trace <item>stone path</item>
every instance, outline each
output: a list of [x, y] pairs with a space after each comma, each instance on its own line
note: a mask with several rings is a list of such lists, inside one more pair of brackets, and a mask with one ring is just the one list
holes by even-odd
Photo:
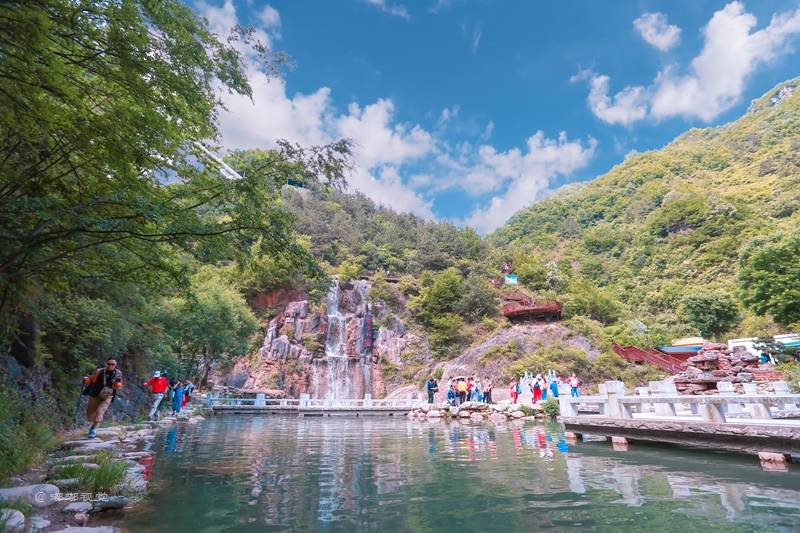
[[[18, 485], [0, 489], [0, 523], [4, 523], [4, 531], [113, 533], [120, 529], [102, 523], [109, 521], [108, 512], [120, 511], [134, 505], [148, 488], [151, 468], [154, 462], [153, 442], [159, 429], [177, 423], [198, 423], [203, 417], [188, 411], [178, 417], [165, 417], [158, 421], [134, 425], [104, 427], [97, 430], [97, 439], [86, 439], [84, 430], [69, 432], [59, 447], [49, 454], [44, 464], [13, 480]], [[111, 455], [113, 460], [126, 463], [125, 476], [112, 495], [90, 494], [78, 489], [79, 478], [61, 478], [59, 474], [68, 464], [73, 471], [77, 464], [85, 471], [100, 468], [96, 461], [100, 452]], [[29, 518], [15, 508], [5, 508], [4, 504], [35, 509]], [[88, 522], [95, 522], [97, 527], [87, 527]]]

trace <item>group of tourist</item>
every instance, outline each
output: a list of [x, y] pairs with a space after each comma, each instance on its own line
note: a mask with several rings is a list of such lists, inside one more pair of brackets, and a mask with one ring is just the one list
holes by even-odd
[[[452, 379], [449, 385], [446, 398], [448, 403], [453, 406], [459, 405], [467, 401], [472, 401], [486, 403], [492, 403], [492, 395], [493, 383], [491, 378], [487, 377], [482, 380], [477, 380], [473, 377], [460, 377]], [[428, 395], [428, 403], [434, 403], [434, 395], [438, 390], [438, 383], [435, 378], [430, 377], [426, 384]]]
[[[448, 403], [452, 406], [456, 406], [468, 401], [473, 401], [485, 403], [492, 403], [492, 395], [493, 383], [490, 377], [480, 380], [470, 377], [458, 377], [451, 380], [446, 397]], [[532, 402], [536, 403], [547, 400], [549, 395], [555, 398], [559, 396], [559, 384], [569, 384], [571, 397], [579, 397], [582, 383], [575, 373], [565, 378], [550, 370], [544, 374], [538, 373], [532, 378], [528, 379], [528, 386], [532, 395]], [[520, 380], [513, 378], [509, 387], [509, 396], [513, 404], [519, 403], [519, 398], [522, 392], [522, 386]], [[426, 383], [429, 404], [434, 403], [434, 396], [439, 391], [438, 382], [434, 377], [430, 377]]]
[[175, 415], [179, 414], [189, 401], [195, 386], [190, 380], [176, 380], [174, 376], [168, 379], [159, 371], [155, 371], [152, 377], [144, 383], [144, 387], [149, 387], [154, 396], [148, 418], [151, 420], [159, 418], [159, 409], [164, 398], [171, 400], [172, 414]]
[[[532, 396], [532, 402], [535, 403], [548, 400], [548, 388], [553, 398], [558, 398], [559, 394], [559, 385], [566, 383], [570, 388], [570, 393], [572, 397], [580, 397], [580, 392], [581, 382], [574, 372], [567, 378], [560, 377], [554, 370], [550, 370], [544, 374], [538, 373], [528, 381], [528, 386]], [[517, 403], [522, 392], [520, 383], [515, 377], [510, 384], [510, 397], [513, 403]]]
[[[117, 360], [111, 356], [106, 362], [104, 367], [97, 368], [91, 375], [84, 376], [82, 380], [83, 387], [82, 394], [89, 397], [86, 412], [87, 418], [91, 425], [87, 435], [90, 439], [96, 437], [96, 429], [102, 421], [106, 412], [116, 397], [118, 391], [123, 388], [122, 373], [117, 367]], [[144, 383], [144, 388], [150, 388], [153, 394], [153, 401], [149, 415], [149, 419], [158, 419], [159, 415], [158, 411], [165, 396], [172, 401], [172, 414], [179, 414], [189, 401], [195, 386], [190, 380], [177, 380], [173, 377], [168, 379], [159, 371], [155, 371], [152, 377]]]

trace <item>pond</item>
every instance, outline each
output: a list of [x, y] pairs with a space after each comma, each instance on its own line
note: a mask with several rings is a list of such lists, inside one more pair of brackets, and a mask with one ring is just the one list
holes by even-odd
[[568, 446], [557, 424], [510, 423], [501, 425], [417, 421], [391, 417], [357, 418], [231, 415], [214, 417], [196, 425], [184, 425], [164, 430], [155, 442], [156, 459], [151, 490], [145, 501], [119, 524], [130, 531], [210, 532], [225, 531], [535, 531], [540, 529], [602, 531], [797, 531], [800, 526], [800, 475], [796, 468], [787, 473], [763, 472], [751, 456], [653, 446], [632, 446], [628, 452], [614, 452], [605, 441]]

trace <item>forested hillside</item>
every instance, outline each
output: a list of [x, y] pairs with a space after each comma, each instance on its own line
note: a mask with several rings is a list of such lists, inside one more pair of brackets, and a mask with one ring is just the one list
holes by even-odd
[[[519, 213], [488, 239], [495, 257], [513, 257], [522, 282], [532, 289], [564, 298], [572, 313], [594, 318], [594, 326], [640, 321], [626, 333], [663, 341], [679, 335], [725, 333], [728, 329], [743, 335], [764, 335], [774, 331], [798, 321], [797, 300], [770, 293], [767, 285], [757, 286], [756, 279], [784, 285], [790, 271], [796, 272], [797, 257], [792, 255], [800, 228], [800, 92], [797, 79], [776, 87], [754, 103], [743, 117], [724, 126], [702, 129], [692, 129], [661, 150], [629, 155], [625, 161], [590, 183], [567, 188]], [[773, 273], [763, 269], [765, 257], [780, 258]], [[732, 316], [720, 317], [723, 307], [733, 308]], [[690, 296], [703, 305], [693, 306]], [[705, 311], [714, 316], [696, 316]], [[621, 338], [626, 332], [614, 331]]]

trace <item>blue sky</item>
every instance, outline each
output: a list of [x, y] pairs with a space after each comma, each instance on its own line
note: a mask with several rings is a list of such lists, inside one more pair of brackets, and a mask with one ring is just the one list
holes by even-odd
[[250, 73], [255, 101], [224, 95], [229, 111], [221, 115], [220, 125], [225, 148], [271, 147], [279, 137], [314, 145], [345, 136], [356, 140], [355, 168], [350, 187], [398, 210], [470, 225], [484, 233], [492, 231], [518, 210], [565, 183], [588, 180], [604, 173], [631, 152], [659, 148], [688, 128], [723, 123], [742, 115], [751, 101], [782, 80], [800, 75], [800, 0], [730, 2], [678, 1], [549, 2], [469, 0], [361, 0], [311, 1], [205, 0], [194, 5], [221, 35], [235, 23], [252, 24], [274, 49], [287, 51], [296, 66], [281, 79], [267, 80], [253, 63]]

